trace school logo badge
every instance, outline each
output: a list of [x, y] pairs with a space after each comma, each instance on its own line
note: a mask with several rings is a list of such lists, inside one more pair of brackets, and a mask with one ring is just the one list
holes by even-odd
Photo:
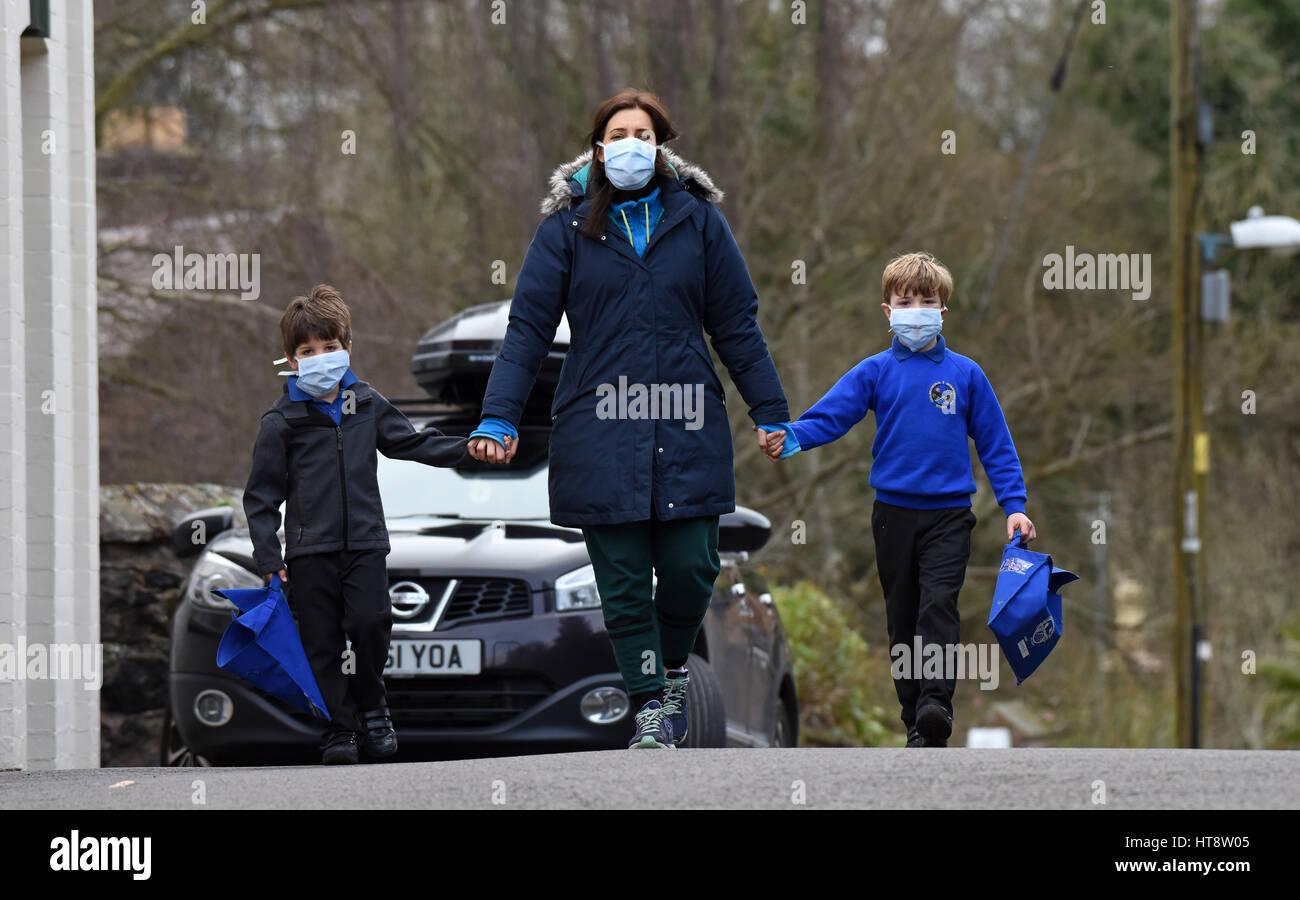
[[1002, 561], [999, 572], [1009, 572], [1015, 574], [1024, 574], [1032, 568], [1032, 564], [1028, 561], [1014, 557], [1008, 557]]
[[944, 412], [950, 414], [955, 412], [956, 393], [954, 387], [946, 381], [937, 381], [929, 387], [929, 399]]
[[1038, 624], [1031, 637], [1031, 642], [1036, 645], [1045, 642], [1052, 637], [1055, 632], [1053, 620], [1049, 617]]

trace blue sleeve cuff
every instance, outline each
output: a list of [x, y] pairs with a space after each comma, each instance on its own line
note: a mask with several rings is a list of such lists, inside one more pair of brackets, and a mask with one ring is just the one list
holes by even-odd
[[1025, 500], [1018, 498], [1013, 498], [1006, 501], [1002, 504], [1003, 512], [1008, 516], [1018, 513], [1024, 514], [1025, 510]]
[[781, 422], [757, 426], [766, 431], [774, 431], [778, 429], [784, 430], [786, 435], [782, 451], [778, 458], [787, 458], [800, 451], [801, 448], [795, 433], [789, 422]]
[[504, 446], [504, 438], [508, 437], [514, 439], [518, 437], [517, 430], [509, 421], [501, 417], [493, 416], [484, 416], [479, 425], [468, 437], [485, 437], [495, 440]]

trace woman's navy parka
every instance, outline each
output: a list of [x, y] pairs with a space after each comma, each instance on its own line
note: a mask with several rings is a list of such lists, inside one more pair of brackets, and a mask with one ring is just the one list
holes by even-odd
[[787, 400], [757, 320], [757, 294], [727, 221], [714, 205], [722, 196], [705, 172], [665, 149], [661, 151], [678, 178], [660, 178], [663, 213], [641, 258], [621, 231], [608, 223], [604, 240], [595, 240], [577, 231], [592, 205], [584, 193], [591, 151], [557, 168], [540, 209], [544, 217], [527, 251], [512, 300], [507, 333], [488, 382], [481, 414], [501, 417], [518, 426], [524, 403], [565, 313], [572, 337], [554, 394], [549, 464], [551, 522], [564, 527], [649, 520], [652, 507], [659, 520], [722, 514], [735, 509], [733, 450], [724, 392], [704, 340], [705, 331], [758, 425], [788, 421]]

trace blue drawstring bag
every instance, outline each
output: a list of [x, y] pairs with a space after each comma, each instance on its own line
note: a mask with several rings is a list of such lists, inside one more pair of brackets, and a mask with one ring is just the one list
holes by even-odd
[[1063, 631], [1062, 600], [1058, 592], [1061, 587], [1080, 578], [1076, 574], [1053, 566], [1051, 556], [1026, 549], [1020, 530], [1016, 529], [1013, 539], [1005, 548], [998, 576], [988, 625], [997, 637], [1003, 652], [1020, 684], [1036, 670], [1058, 642]]
[[217, 652], [217, 665], [296, 708], [328, 720], [329, 715], [310, 667], [278, 575], [273, 575], [267, 588], [214, 590], [210, 592], [226, 599], [237, 607], [239, 614], [232, 613], [232, 621], [221, 638]]

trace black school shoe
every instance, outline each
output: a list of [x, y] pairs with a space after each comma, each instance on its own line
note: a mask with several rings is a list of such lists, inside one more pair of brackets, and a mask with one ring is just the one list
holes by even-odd
[[342, 764], [357, 764], [359, 760], [358, 755], [357, 733], [350, 731], [338, 731], [331, 734], [326, 738], [322, 751], [322, 762], [327, 765]]
[[908, 731], [905, 748], [917, 748], [926, 746], [924, 740], [914, 728]]
[[392, 724], [390, 712], [386, 704], [362, 714], [362, 722], [364, 731], [363, 748], [368, 757], [378, 759], [390, 757], [397, 753], [398, 745], [397, 736]]
[[936, 703], [930, 703], [921, 707], [917, 713], [915, 730], [923, 741], [922, 747], [945, 747], [952, 730], [952, 716], [945, 708]]

